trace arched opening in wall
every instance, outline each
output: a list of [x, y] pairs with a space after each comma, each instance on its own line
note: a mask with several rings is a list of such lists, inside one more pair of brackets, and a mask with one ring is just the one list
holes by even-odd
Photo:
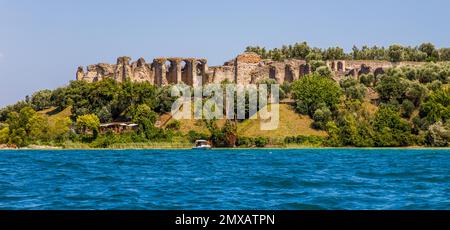
[[173, 68], [174, 66], [171, 61], [168, 60], [164, 62], [166, 74], [166, 79], [167, 83], [171, 84], [174, 83], [173, 76]]
[[352, 69], [345, 75], [348, 76], [355, 76], [357, 72], [357, 70], [356, 69]]
[[340, 72], [344, 72], [344, 66], [343, 62], [339, 61], [338, 63], [337, 61], [337, 71]]
[[369, 74], [371, 71], [371, 67], [369, 66], [364, 65], [366, 64], [362, 64], [358, 73], [358, 77], [359, 76], [363, 74]]
[[381, 67], [376, 69], [375, 69], [374, 74], [375, 78], [377, 76], [385, 73], [384, 69]]
[[331, 69], [332, 71], [336, 71], [336, 63], [335, 62], [331, 62]]
[[285, 77], [284, 81], [287, 82], [291, 83], [292, 82], [294, 81], [294, 74], [292, 69], [291, 66], [287, 65], [285, 68]]
[[302, 76], [310, 74], [310, 68], [309, 64], [303, 64], [301, 65], [300, 66], [300, 76]]
[[189, 85], [190, 83], [189, 77], [188, 70], [187, 62], [184, 60], [183, 59], [180, 63], [181, 67], [181, 78], [183, 79], [181, 79], [183, 83]]
[[276, 67], [272, 67], [274, 66], [270, 67], [269, 72], [269, 77], [270, 79], [274, 79], [276, 80], [277, 71]]

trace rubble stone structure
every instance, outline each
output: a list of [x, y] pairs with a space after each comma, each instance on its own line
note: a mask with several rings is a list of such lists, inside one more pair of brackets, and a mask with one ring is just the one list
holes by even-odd
[[[129, 57], [119, 57], [116, 64], [108, 64], [102, 63], [88, 66], [85, 71], [84, 67], [79, 67], [76, 74], [76, 79], [91, 82], [95, 82], [110, 78], [118, 82], [122, 82], [128, 80], [135, 82], [149, 82], [157, 86], [162, 86], [181, 83], [192, 86], [196, 86], [201, 84], [218, 83], [225, 81], [232, 83], [245, 84], [249, 84], [256, 83], [267, 78], [272, 79], [281, 84], [285, 82], [292, 82], [312, 72], [310, 64], [304, 60], [290, 59], [282, 61], [264, 60], [258, 55], [254, 53], [249, 52], [238, 55], [235, 59], [225, 63], [221, 66], [208, 67], [207, 60], [202, 58], [183, 58], [179, 57], [171, 58], [155, 58], [152, 63], [147, 63], [142, 57], [133, 63]], [[326, 64], [333, 73], [335, 81], [347, 76], [354, 77], [358, 77], [363, 74], [373, 73], [375, 75], [383, 74], [387, 68], [398, 66], [417, 65], [424, 64], [419, 62], [406, 62], [394, 63], [386, 61], [337, 60], [326, 61]]]

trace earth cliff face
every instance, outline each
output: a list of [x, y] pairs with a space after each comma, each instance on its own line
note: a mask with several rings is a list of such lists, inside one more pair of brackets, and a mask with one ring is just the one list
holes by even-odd
[[[311, 72], [311, 66], [305, 60], [291, 59], [282, 61], [264, 60], [256, 53], [249, 52], [238, 55], [234, 60], [227, 62], [221, 66], [208, 67], [206, 59], [200, 58], [184, 58], [180, 57], [170, 58], [155, 58], [152, 63], [147, 63], [143, 57], [132, 63], [130, 57], [119, 57], [116, 64], [110, 64], [102, 63], [88, 66], [87, 68], [79, 67], [76, 74], [76, 79], [81, 81], [94, 82], [109, 78], [113, 79], [118, 82], [122, 82], [126, 80], [130, 80], [134, 82], [149, 82], [155, 85], [160, 86], [182, 83], [192, 86], [211, 83], [220, 83], [224, 81], [233, 82], [239, 84], [247, 84], [256, 83], [261, 80], [268, 78], [276, 80], [280, 84], [294, 81]], [[424, 63], [416, 62], [409, 62], [393, 63], [385, 61], [341, 60], [326, 61], [327, 66], [333, 73], [334, 79], [338, 80], [345, 76], [349, 76], [358, 77], [363, 74], [372, 73], [376, 75], [382, 74], [387, 69], [395, 66], [420, 65]]]

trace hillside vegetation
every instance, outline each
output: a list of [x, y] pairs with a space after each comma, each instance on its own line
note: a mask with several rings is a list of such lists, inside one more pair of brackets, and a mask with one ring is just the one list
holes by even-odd
[[[0, 110], [0, 145], [16, 146], [45, 145], [68, 147], [117, 148], [163, 146], [171, 146], [176, 147], [189, 146], [197, 139], [209, 139], [216, 147], [251, 147], [303, 145], [324, 146], [390, 147], [419, 146], [448, 147], [450, 140], [450, 62], [433, 62], [437, 56], [441, 61], [447, 56], [446, 50], [438, 50], [426, 44], [412, 50], [404, 49], [395, 49], [397, 54], [403, 58], [416, 52], [426, 58], [430, 63], [419, 66], [394, 67], [377, 76], [373, 74], [364, 74], [358, 77], [348, 77], [336, 78], [321, 60], [307, 60], [317, 66], [312, 73], [291, 83], [286, 83], [281, 86], [280, 93], [282, 99], [291, 99], [293, 106], [280, 104], [280, 123], [278, 129], [271, 131], [264, 131], [260, 129], [261, 120], [186, 120], [176, 121], [170, 118], [171, 105], [177, 98], [170, 96], [170, 87], [156, 87], [148, 83], [127, 82], [119, 83], [109, 79], [89, 84], [83, 81], [72, 81], [69, 85], [52, 90], [40, 90], [24, 100]], [[101, 132], [100, 124], [115, 121], [137, 123], [136, 129], [127, 133]], [[301, 52], [302, 44], [287, 53], [288, 57], [305, 54]], [[275, 84], [274, 79], [262, 79], [261, 84]], [[248, 102], [246, 102], [246, 113], [248, 113]], [[376, 49], [363, 51], [369, 53]], [[337, 58], [341, 56], [326, 56]]]
[[[280, 104], [280, 120], [278, 128], [274, 130], [261, 130], [261, 122], [265, 122], [255, 115], [256, 119], [248, 119], [237, 123], [237, 136], [250, 138], [253, 137], [261, 137], [276, 141], [278, 144], [282, 143], [286, 137], [299, 136], [311, 136], [326, 137], [327, 133], [322, 130], [313, 129], [312, 125], [314, 121], [308, 116], [298, 114], [292, 106], [284, 104]], [[175, 122], [179, 124], [179, 131], [183, 134], [188, 134], [191, 132], [202, 133], [208, 135], [212, 135], [206, 124], [203, 120], [185, 119], [176, 121], [172, 120], [168, 123], [169, 126]], [[227, 123], [225, 119], [215, 120], [218, 127], [223, 127]]]
[[380, 60], [396, 62], [405, 61], [410, 61], [419, 62], [426, 61], [431, 62], [446, 61], [450, 61], [450, 48], [437, 48], [431, 43], [424, 43], [418, 46], [413, 47], [409, 46], [403, 46], [398, 44], [394, 44], [386, 48], [381, 46], [363, 46], [361, 47], [353, 46], [352, 51], [347, 54], [342, 47], [331, 47], [324, 49], [309, 46], [307, 42], [303, 42], [290, 45], [284, 45], [280, 48], [268, 49], [264, 47], [254, 46], [247, 47], [245, 51], [250, 52], [255, 52], [265, 59], [270, 59], [279, 61], [292, 58], [300, 59], [309, 61], [314, 60]]
[[283, 138], [293, 136], [298, 136], [302, 135], [309, 136], [319, 136], [324, 137], [328, 134], [324, 131], [313, 129], [312, 125], [314, 121], [309, 116], [303, 115], [296, 113], [294, 109], [290, 105], [282, 104], [279, 106], [280, 110], [280, 120], [279, 125], [277, 129], [268, 131], [266, 130], [261, 130], [261, 122], [265, 122], [259, 118], [255, 119], [249, 119], [242, 122], [238, 124], [237, 132], [239, 136], [254, 137], [260, 136], [270, 138]]

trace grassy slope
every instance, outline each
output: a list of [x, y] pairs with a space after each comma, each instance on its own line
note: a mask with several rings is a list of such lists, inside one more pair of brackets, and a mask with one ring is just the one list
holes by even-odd
[[[260, 130], [260, 125], [261, 119], [249, 120], [244, 121], [238, 124], [238, 135], [250, 137], [262, 136], [272, 138], [283, 138], [289, 136], [307, 135], [322, 136], [327, 136], [326, 132], [316, 130], [311, 128], [312, 120], [309, 116], [298, 115], [291, 106], [284, 104], [280, 104], [280, 121], [278, 129], [270, 131], [264, 131]], [[204, 123], [200, 120], [190, 119], [192, 120], [180, 120], [180, 131], [185, 134], [192, 130], [203, 133], [210, 134]], [[39, 111], [39, 113], [48, 115], [49, 122], [52, 126], [58, 118], [69, 117], [71, 116], [71, 109], [70, 107], [60, 112], [55, 112], [55, 108]], [[219, 127], [223, 126], [226, 120], [222, 119], [217, 121]], [[167, 124], [171, 122], [170, 120]]]
[[326, 132], [316, 130], [311, 128], [311, 125], [313, 121], [309, 116], [303, 116], [295, 112], [291, 106], [284, 104], [280, 104], [280, 119], [279, 126], [276, 130], [266, 131], [261, 130], [260, 127], [261, 119], [247, 120], [243, 122], [238, 125], [238, 134], [242, 136], [250, 136], [248, 137], [262, 136], [272, 138], [283, 138], [289, 136], [307, 135], [318, 136], [327, 136]]
[[73, 108], [69, 107], [59, 112], [56, 111], [56, 108], [52, 107], [53, 108], [45, 109], [47, 110], [38, 111], [39, 114], [43, 114], [48, 116], [49, 125], [52, 126], [53, 126], [58, 119], [69, 117], [72, 115], [71, 110]]
[[[327, 136], [326, 132], [316, 130], [311, 128], [312, 119], [307, 116], [302, 116], [295, 112], [289, 105], [281, 104], [280, 107], [280, 119], [279, 128], [275, 130], [269, 131], [264, 131], [260, 130], [260, 125], [261, 119], [249, 120], [244, 121], [238, 124], [238, 135], [243, 136], [251, 137], [262, 136], [272, 138], [283, 138], [289, 136], [307, 135], [322, 136]], [[203, 122], [191, 119], [192, 120], [180, 120], [180, 129], [182, 133], [186, 133], [192, 130], [199, 132], [205, 133], [209, 133], [209, 132]], [[219, 120], [217, 125], [221, 126], [224, 124], [225, 120]]]

